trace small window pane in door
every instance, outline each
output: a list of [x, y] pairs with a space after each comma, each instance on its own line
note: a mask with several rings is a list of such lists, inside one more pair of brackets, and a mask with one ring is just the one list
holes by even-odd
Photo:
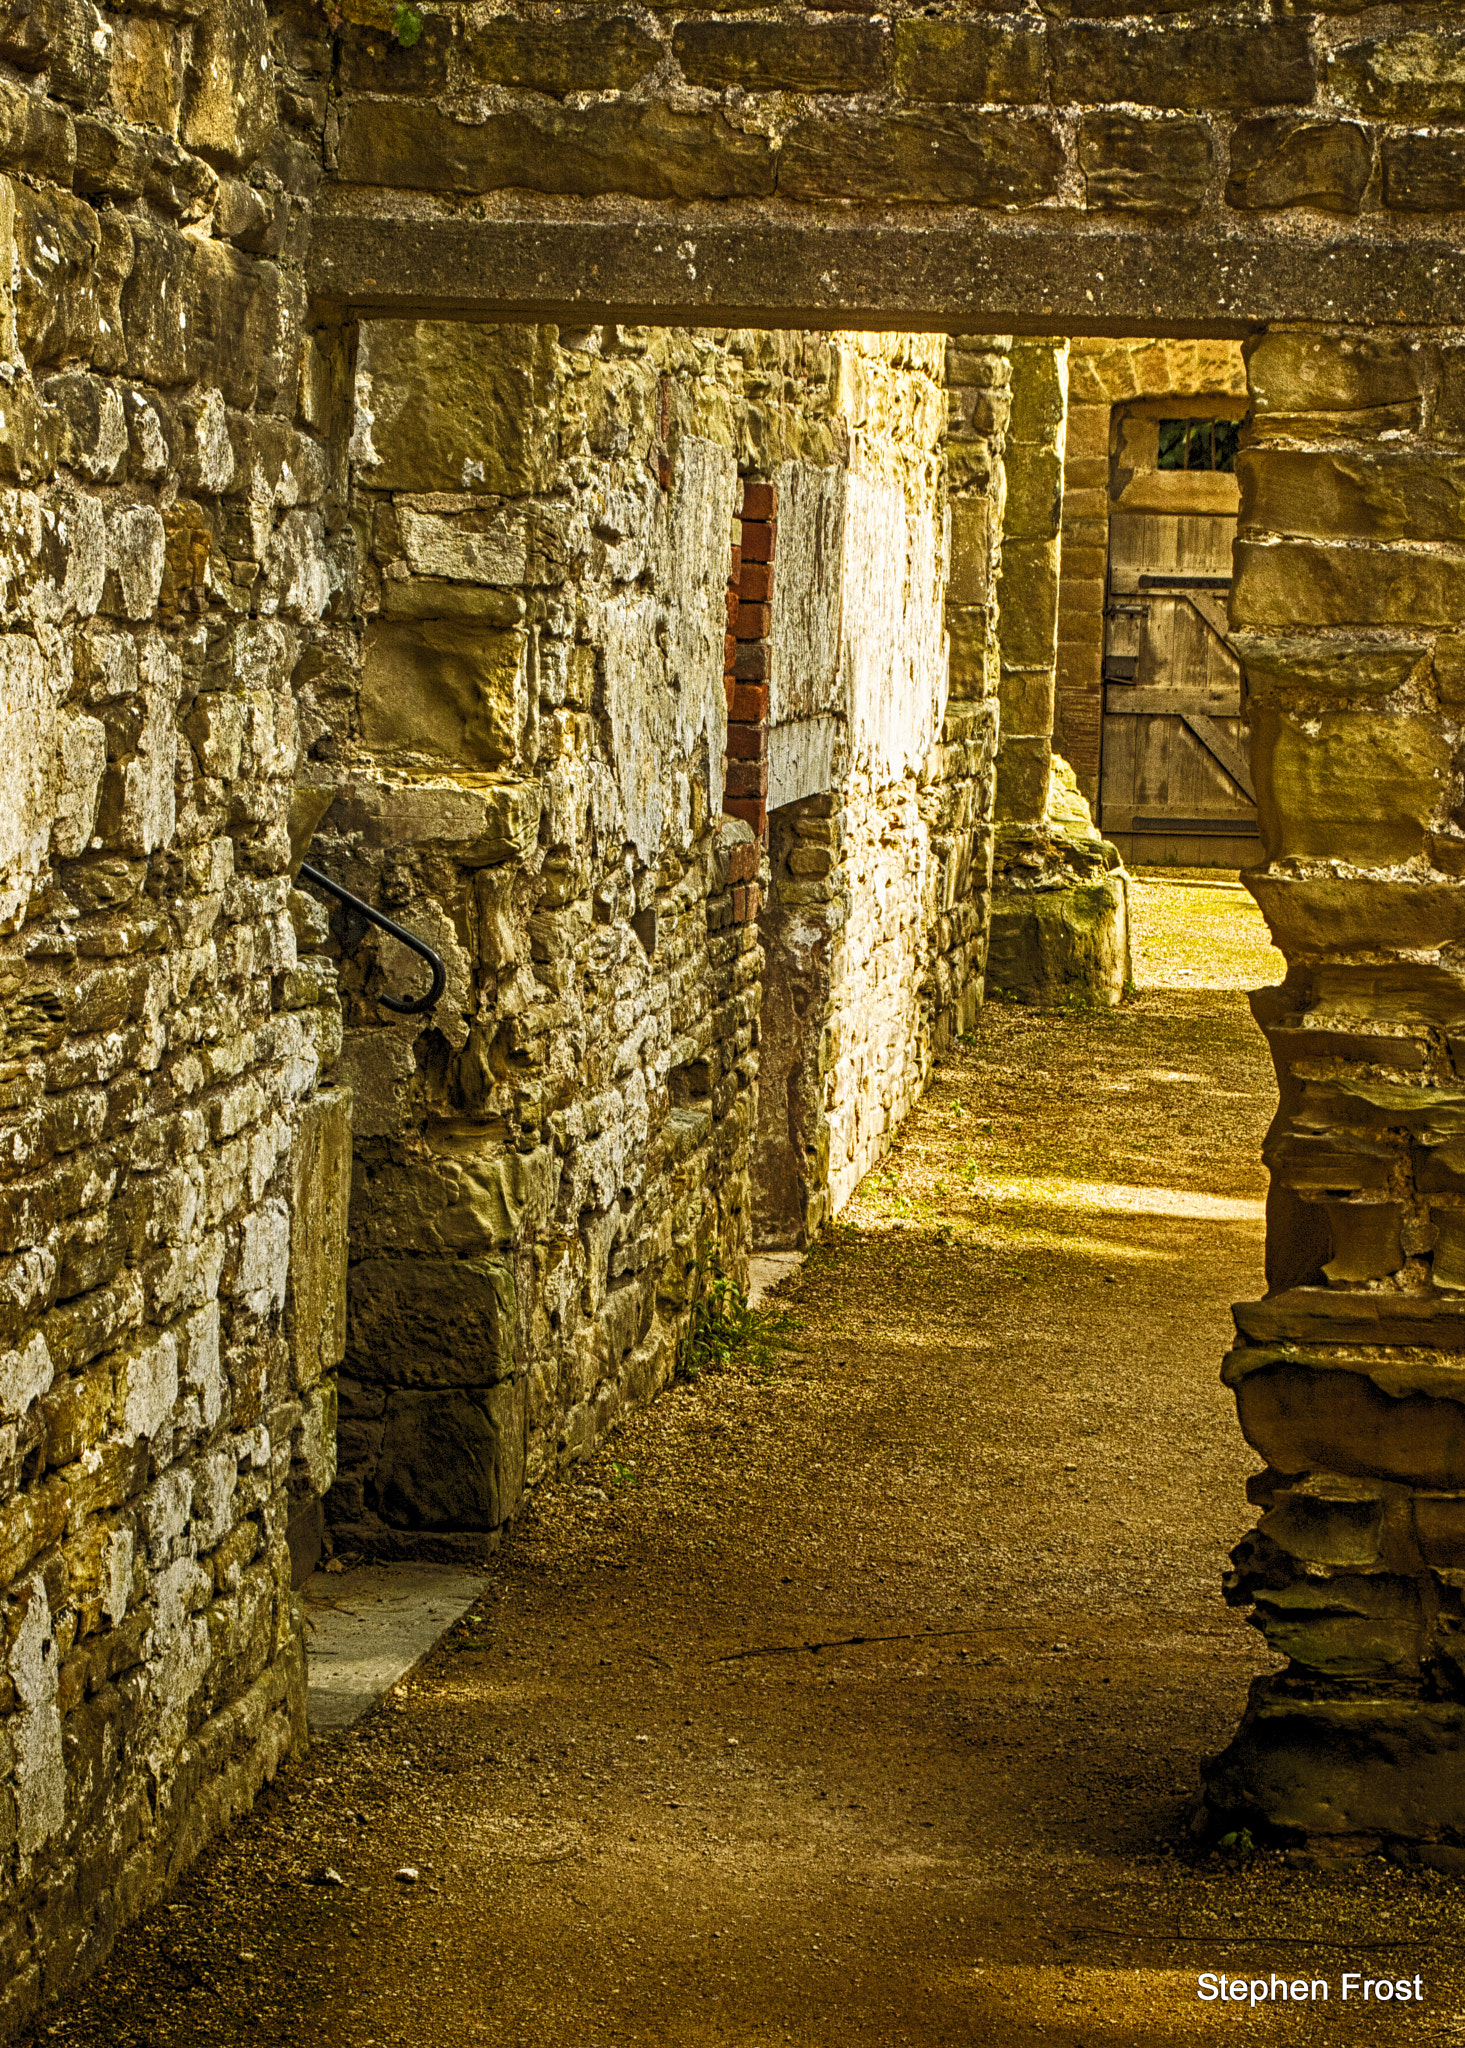
[[1230, 419], [1186, 419], [1159, 421], [1158, 466], [1161, 470], [1215, 471], [1234, 473], [1241, 423]]

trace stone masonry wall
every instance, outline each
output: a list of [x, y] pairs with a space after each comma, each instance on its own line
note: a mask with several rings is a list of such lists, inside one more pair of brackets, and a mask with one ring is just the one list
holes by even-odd
[[669, 1377], [688, 1310], [714, 1262], [740, 1275], [749, 1243], [747, 1191], [760, 956], [747, 908], [736, 918], [730, 864], [751, 830], [724, 818], [727, 590], [738, 486], [734, 408], [742, 366], [722, 336], [378, 321], [361, 328], [357, 352], [352, 518], [362, 548], [361, 623], [340, 629], [307, 693], [307, 731], [339, 791], [314, 840], [314, 859], [436, 945], [448, 964], [448, 992], [431, 1017], [388, 1018], [372, 995], [421, 985], [422, 969], [391, 939], [364, 942], [344, 963], [346, 1072], [358, 1098], [347, 1358], [342, 1381], [340, 1473], [328, 1505], [335, 1545], [361, 1550], [481, 1547], [510, 1517], [524, 1488], [585, 1448], [626, 1399], [645, 1398]]
[[1465, 810], [1465, 490], [1465, 337], [1280, 328], [1247, 350], [1254, 419], [1238, 465], [1242, 497], [1232, 620], [1246, 672], [1264, 863], [1246, 875], [1288, 964], [1284, 983], [1253, 998], [1276, 1063], [1281, 1100], [1269, 1137], [1268, 1298], [1236, 1309], [1238, 1340], [1224, 1367], [1247, 1438], [1267, 1462], [1249, 1491], [1264, 1515], [1237, 1551], [1229, 1589], [1288, 1665], [1255, 1683], [1246, 1722], [1210, 1781], [1217, 1810], [1249, 1813], [1294, 1836], [1332, 1837], [1356, 1848], [1394, 1840], [1419, 1859], [1458, 1869], [1465, 1847], [1459, 1764], [1465, 1744], [1465, 1378], [1465, 1217], [1459, 1161], [1465, 1122]]
[[1118, 1002], [1130, 980], [1127, 886], [1117, 852], [1097, 833], [1070, 766], [1054, 749], [1070, 347], [1066, 341], [1015, 342], [1012, 357], [1012, 409], [1004, 461], [1006, 485], [999, 589], [1000, 735], [996, 760], [995, 848], [987, 981], [990, 992], [1019, 1000]]
[[[346, 1015], [344, 1066], [357, 1100], [349, 1339], [342, 1389], [339, 1478], [328, 1502], [335, 1545], [378, 1552], [479, 1547], [508, 1521], [524, 1488], [583, 1450], [625, 1400], [645, 1399], [669, 1376], [692, 1303], [715, 1264], [741, 1278], [750, 1239], [749, 1146], [760, 1052], [759, 829], [764, 826], [774, 647], [767, 573], [785, 563], [773, 475], [845, 476], [869, 494], [896, 467], [899, 518], [878, 618], [844, 622], [854, 752], [869, 774], [900, 738], [899, 777], [925, 770], [942, 674], [922, 637], [886, 633], [887, 613], [941, 624], [939, 340], [504, 327], [365, 322], [357, 339], [352, 524], [362, 546], [361, 617], [324, 640], [303, 700], [313, 779], [339, 787], [314, 839], [313, 859], [436, 945], [449, 964], [448, 994], [431, 1018], [385, 1019], [372, 999], [423, 974], [390, 939], [361, 943], [337, 914]], [[873, 1006], [855, 1093], [902, 1114], [925, 1072], [902, 1064], [922, 1030], [920, 989], [943, 888], [912, 786], [903, 812], [878, 822], [902, 881], [898, 908], [884, 869], [857, 876], [870, 923], [852, 985]], [[891, 726], [891, 702], [925, 705], [908, 730]]]
[[[329, 158], [341, 186], [314, 253], [318, 288], [361, 303], [573, 304], [595, 277], [607, 299], [664, 319], [855, 327], [880, 323], [981, 333], [1019, 321], [1028, 332], [1099, 333], [1243, 331], [1274, 318], [1429, 319], [1458, 300], [1463, 262], [1448, 216], [1461, 208], [1460, 65], [1455, 0], [1369, 7], [1360, 0], [1291, 0], [1272, 6], [1034, 0], [941, 13], [899, 4], [866, 20], [799, 9], [753, 13], [674, 0], [629, 10], [622, 2], [560, 16], [506, 15], [483, 3], [424, 6], [424, 34], [410, 51], [362, 37], [345, 41]], [[391, 261], [390, 216], [415, 222]]]
[[[852, 353], [837, 395], [848, 426], [848, 466], [829, 472], [780, 470], [784, 514], [773, 591], [773, 704], [786, 718], [770, 732], [781, 803], [770, 812], [771, 887], [760, 920], [766, 955], [755, 1181], [756, 1232], [761, 1246], [803, 1245], [843, 1206], [920, 1094], [937, 1051], [975, 1020], [985, 939], [995, 708], [988, 697], [954, 696], [943, 642], [948, 631], [945, 347], [940, 337], [866, 337]], [[966, 550], [990, 548], [989, 498], [1000, 485], [1000, 428], [971, 414], [968, 395], [961, 496]], [[990, 594], [990, 562], [968, 563], [970, 594]], [[1000, 343], [982, 360], [984, 376], [1006, 368]], [[986, 632], [985, 603], [963, 610]]]
[[288, 1532], [307, 1527], [332, 1469], [349, 1151], [349, 1098], [328, 1084], [341, 1039], [333, 976], [312, 906], [291, 891], [290, 814], [299, 738], [294, 688], [311, 633], [343, 582], [343, 445], [330, 417], [330, 377], [308, 338], [303, 264], [309, 200], [320, 178], [329, 42], [306, 15], [268, 20], [257, 0], [127, 11], [42, 0], [0, 18], [0, 1203], [0, 2033], [102, 1956], [114, 1935], [304, 1741], [304, 1663]]

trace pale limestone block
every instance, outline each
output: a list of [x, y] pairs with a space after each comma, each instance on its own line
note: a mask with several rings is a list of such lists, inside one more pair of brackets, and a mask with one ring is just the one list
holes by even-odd
[[409, 1115], [408, 1093], [416, 1071], [411, 1042], [393, 1031], [369, 1028], [345, 1032], [340, 1065], [341, 1080], [350, 1088], [353, 1101], [353, 1125], [358, 1137], [388, 1137], [401, 1135], [408, 1127]]
[[151, 1343], [131, 1349], [119, 1364], [116, 1373], [117, 1395], [120, 1411], [120, 1433], [124, 1441], [156, 1438], [171, 1415], [179, 1391], [178, 1352], [175, 1336], [165, 1332]]
[[[843, 536], [849, 483], [848, 471], [841, 466], [822, 468], [788, 461], [773, 473], [778, 491], [778, 536], [771, 617], [772, 673], [770, 688], [770, 719], [773, 725], [846, 711], [840, 692], [840, 625], [842, 601]], [[801, 796], [829, 786], [825, 782], [796, 792]], [[796, 798], [779, 797], [779, 804]]]
[[177, 823], [175, 786], [179, 738], [174, 722], [174, 702], [171, 693], [149, 693], [146, 714], [135, 757], [123, 769], [121, 814], [117, 842], [121, 851], [144, 855], [168, 846], [173, 837]]
[[61, 719], [59, 738], [59, 788], [52, 837], [53, 850], [60, 859], [74, 859], [85, 851], [94, 831], [102, 775], [106, 765], [106, 733], [101, 721], [81, 713]]
[[234, 1291], [236, 1301], [248, 1312], [263, 1316], [283, 1307], [288, 1276], [290, 1231], [288, 1211], [282, 1201], [274, 1200], [262, 1204], [252, 1215], [246, 1217], [242, 1227], [240, 1264]]
[[270, 535], [263, 552], [263, 582], [259, 605], [263, 617], [281, 616], [310, 625], [321, 620], [330, 602], [333, 586], [323, 524], [318, 513], [298, 510], [288, 513]]
[[116, 1626], [125, 1618], [131, 1598], [135, 1552], [134, 1532], [128, 1524], [121, 1524], [109, 1532], [103, 1547], [102, 1560], [102, 1612], [112, 1626]]
[[33, 1401], [49, 1390], [54, 1376], [54, 1368], [44, 1335], [38, 1332], [20, 1349], [0, 1354], [0, 1418], [18, 1421], [24, 1417]]
[[222, 1449], [197, 1460], [192, 1468], [192, 1517], [199, 1550], [209, 1550], [229, 1532], [234, 1520], [233, 1502], [237, 1484], [237, 1462], [232, 1449]]
[[11, 1589], [10, 1600], [22, 1617], [11, 1644], [7, 1668], [19, 1703], [5, 1727], [14, 1754], [19, 1846], [23, 1858], [30, 1859], [62, 1825], [65, 1815], [66, 1781], [58, 1697], [59, 1656], [52, 1629], [44, 1580], [37, 1574]]
[[328, 1491], [336, 1475], [336, 1442], [337, 1396], [334, 1382], [325, 1382], [316, 1386], [305, 1399], [301, 1421], [296, 1436], [296, 1454], [304, 1465], [313, 1491], [319, 1499]]
[[219, 1343], [219, 1311], [217, 1299], [210, 1299], [183, 1321], [179, 1332], [180, 1366], [184, 1384], [198, 1397], [203, 1421], [211, 1429], [221, 1416], [224, 1386]]
[[57, 711], [41, 652], [35, 641], [22, 633], [0, 637], [0, 928], [12, 924], [23, 912], [46, 853], [55, 813], [58, 786]]
[[157, 606], [165, 565], [166, 534], [161, 516], [151, 505], [137, 504], [117, 508], [107, 519], [107, 567], [117, 578], [124, 616], [139, 620], [149, 617]]
[[220, 493], [227, 491], [235, 476], [236, 462], [228, 428], [224, 397], [218, 389], [212, 387], [206, 393], [192, 432], [192, 455], [198, 483], [206, 491]]

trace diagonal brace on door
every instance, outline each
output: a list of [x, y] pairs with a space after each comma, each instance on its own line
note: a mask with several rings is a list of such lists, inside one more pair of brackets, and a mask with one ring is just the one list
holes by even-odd
[[1256, 803], [1256, 793], [1246, 756], [1237, 744], [1215, 719], [1204, 714], [1183, 711], [1178, 714], [1184, 723], [1252, 803]]

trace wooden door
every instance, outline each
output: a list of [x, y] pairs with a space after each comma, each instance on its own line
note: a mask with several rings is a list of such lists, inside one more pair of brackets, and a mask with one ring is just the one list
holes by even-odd
[[1135, 471], [1135, 443], [1148, 444], [1124, 422], [1116, 439], [1116, 490], [1112, 493], [1105, 633], [1100, 827], [1128, 862], [1239, 867], [1258, 858], [1255, 801], [1242, 719], [1241, 666], [1227, 643], [1227, 607], [1235, 526], [1234, 477]]

